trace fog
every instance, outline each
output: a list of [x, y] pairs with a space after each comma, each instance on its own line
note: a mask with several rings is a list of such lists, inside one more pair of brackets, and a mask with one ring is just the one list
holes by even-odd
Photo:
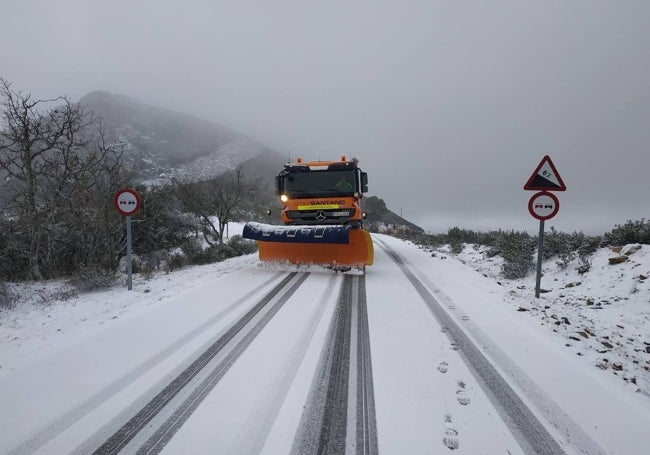
[[4, 0], [0, 36], [0, 75], [12, 83], [14, 88], [44, 98], [67, 94], [74, 101], [94, 89], [123, 94], [147, 103], [201, 117], [245, 133], [291, 157], [330, 159], [341, 155], [356, 156], [370, 177], [371, 194], [384, 198], [389, 208], [431, 232], [443, 232], [453, 226], [478, 229], [523, 229], [536, 232], [539, 223], [527, 211], [528, 200], [534, 193], [522, 188], [544, 155], [550, 155], [568, 189], [558, 195], [561, 207], [557, 216], [545, 223], [560, 230], [601, 233], [629, 219], [649, 218], [650, 72], [650, 2], [581, 0], [463, 2], [430, 0], [400, 2], [377, 0], [312, 2], [307, 0], [191, 1]]

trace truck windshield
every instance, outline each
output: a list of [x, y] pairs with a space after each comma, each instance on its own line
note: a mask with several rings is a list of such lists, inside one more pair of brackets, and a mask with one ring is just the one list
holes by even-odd
[[340, 171], [317, 171], [289, 173], [284, 176], [284, 193], [291, 198], [319, 197], [342, 196], [351, 196], [358, 191], [356, 178], [354, 170], [344, 170]]

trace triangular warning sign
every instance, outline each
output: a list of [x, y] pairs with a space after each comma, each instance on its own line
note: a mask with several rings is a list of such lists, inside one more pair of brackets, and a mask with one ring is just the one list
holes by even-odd
[[566, 191], [566, 186], [556, 169], [550, 157], [547, 154], [542, 160], [527, 182], [524, 186], [524, 190], [547, 191]]

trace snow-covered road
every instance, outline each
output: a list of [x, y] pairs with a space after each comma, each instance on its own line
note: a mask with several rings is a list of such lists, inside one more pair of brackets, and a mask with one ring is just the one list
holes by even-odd
[[646, 454], [650, 404], [646, 396], [632, 393], [613, 378], [575, 358], [531, 318], [503, 304], [504, 289], [459, 262], [435, 260], [414, 246], [388, 236], [375, 235], [375, 264], [363, 275], [343, 275], [317, 269], [284, 269], [258, 265], [255, 257], [239, 258], [185, 287], [172, 287], [173, 293], [115, 291], [106, 294], [106, 299], [149, 299], [92, 330], [71, 328], [58, 342], [14, 344], [0, 352], [0, 362], [11, 366], [0, 371], [0, 453], [169, 453], [285, 454], [314, 453], [492, 453]]

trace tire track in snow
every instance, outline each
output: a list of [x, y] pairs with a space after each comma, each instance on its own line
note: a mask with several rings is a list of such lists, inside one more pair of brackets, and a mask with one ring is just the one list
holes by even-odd
[[[132, 418], [95, 450], [93, 454], [115, 454], [126, 448], [141, 453], [159, 453], [171, 438], [237, 359], [280, 308], [306, 279], [310, 273], [299, 274], [295, 272], [289, 274], [239, 320], [222, 336]], [[181, 402], [171, 411], [171, 415], [157, 425], [151, 423], [175, 399]], [[180, 394], [192, 381], [199, 382], [191, 391], [188, 396], [180, 400]], [[220, 357], [215, 367], [204, 377], [207, 368], [218, 355]], [[131, 443], [136, 436], [140, 439], [146, 439], [141, 447]], [[147, 436], [138, 434], [147, 427]], [[275, 301], [271, 308], [267, 308], [271, 301]]]
[[452, 343], [455, 343], [470, 370], [474, 375], [527, 455], [528, 454], [561, 455], [566, 453], [561, 446], [499, 373], [496, 369], [474, 344], [461, 328], [450, 316], [441, 304], [415, 275], [404, 259], [386, 244], [380, 240], [374, 239], [379, 245], [398, 266], [417, 291], [441, 326], [447, 328], [446, 333]]
[[240, 428], [236, 439], [228, 453], [243, 455], [251, 455], [260, 453], [273, 426], [306, 353], [327, 308], [332, 294], [340, 285], [340, 275], [334, 273], [330, 278], [324, 291], [318, 300], [318, 304], [301, 331], [293, 346], [290, 354], [278, 369], [281, 373], [274, 383], [267, 387], [264, 394], [268, 398], [262, 403], [258, 403], [254, 412], [249, 418], [247, 424]]
[[281, 273], [277, 273], [224, 309], [176, 341], [171, 345], [142, 364], [99, 391], [91, 397], [65, 414], [49, 426], [45, 428], [11, 451], [6, 455], [17, 455], [35, 452], [58, 436], [94, 410], [136, 381], [148, 372], [183, 348], [189, 343], [250, 299], [254, 295], [279, 277]]
[[[359, 284], [359, 294], [357, 352], [357, 390], [361, 391], [358, 395], [357, 404], [356, 444], [355, 449], [357, 454], [374, 455], [378, 453], [377, 429], [376, 422], [374, 392], [371, 358], [370, 341], [365, 282], [365, 274]], [[348, 449], [347, 454], [351, 453]]]
[[338, 301], [321, 357], [291, 453], [295, 455], [308, 453], [327, 454], [377, 454], [377, 437], [372, 373], [364, 275], [345, 275]]

